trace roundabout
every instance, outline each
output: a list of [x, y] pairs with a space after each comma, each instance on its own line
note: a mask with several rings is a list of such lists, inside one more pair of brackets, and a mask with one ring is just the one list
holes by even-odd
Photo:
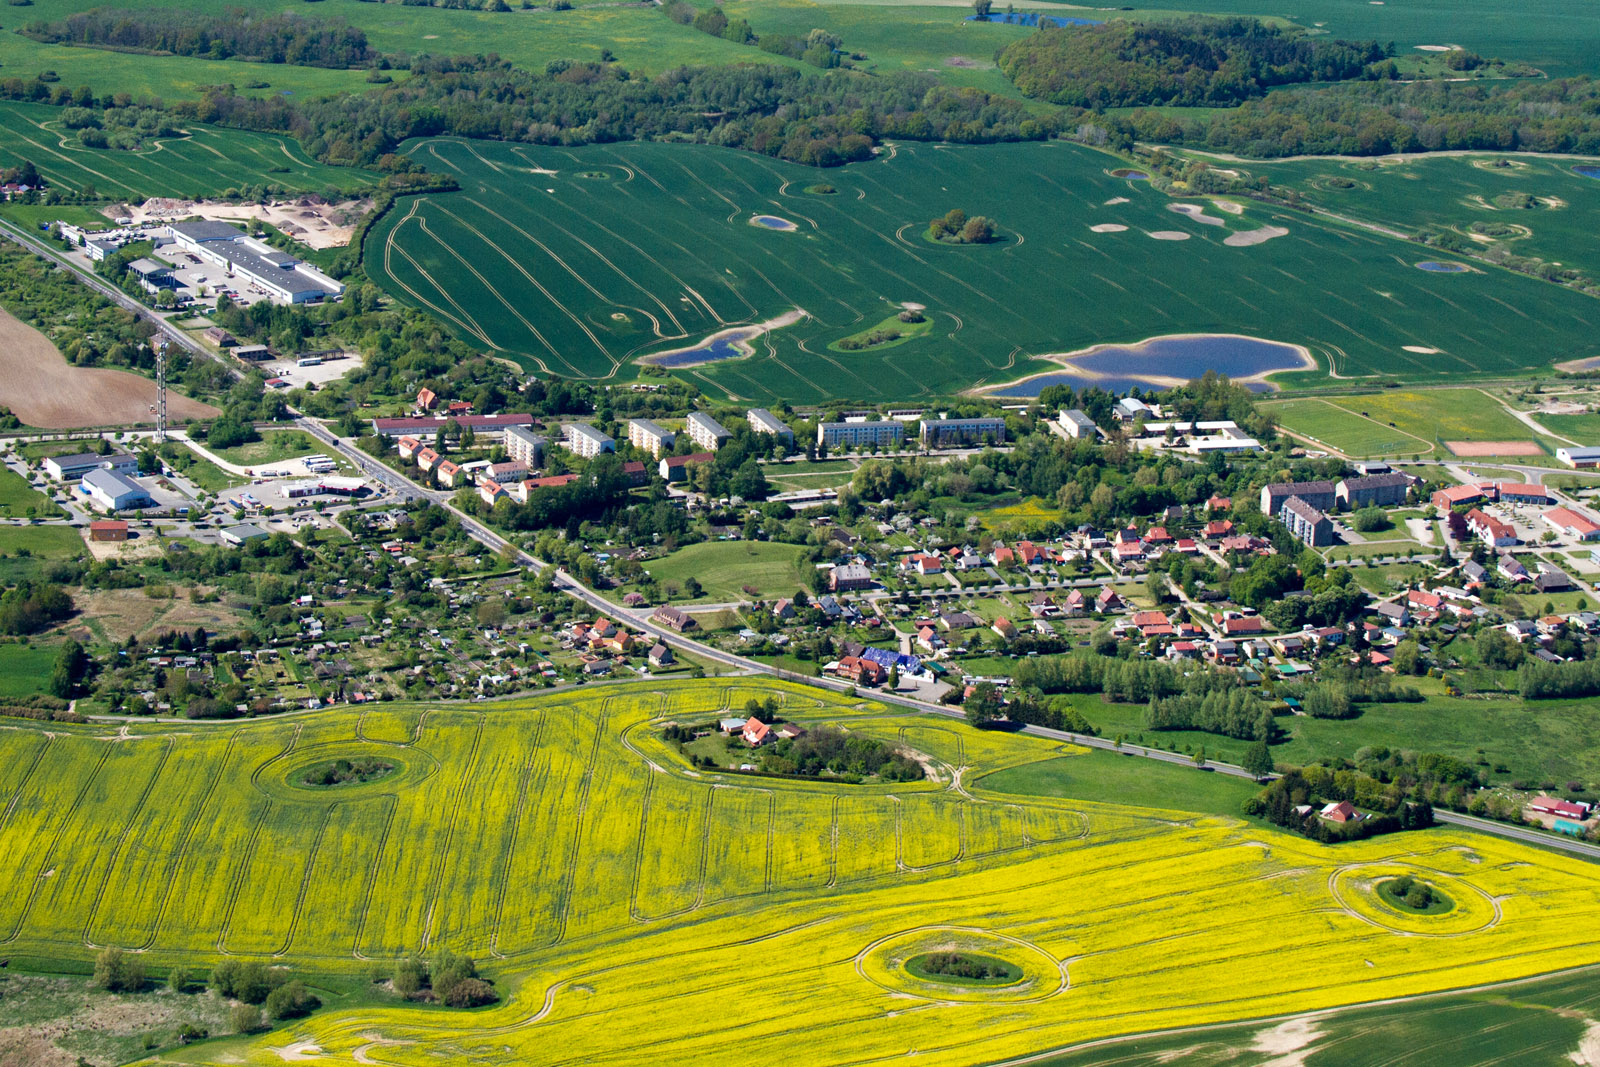
[[1070, 988], [1066, 964], [1030, 941], [976, 927], [935, 925], [918, 927], [890, 934], [869, 944], [854, 958], [858, 975], [889, 992], [933, 1001], [963, 1003], [1033, 1003], [1054, 997]]

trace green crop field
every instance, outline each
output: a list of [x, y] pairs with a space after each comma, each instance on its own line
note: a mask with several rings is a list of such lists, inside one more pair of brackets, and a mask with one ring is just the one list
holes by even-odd
[[1370, 160], [1300, 159], [1282, 162], [1251, 162], [1241, 167], [1278, 185], [1295, 188], [1312, 204], [1412, 233], [1449, 232], [1471, 240], [1486, 252], [1498, 248], [1517, 256], [1530, 256], [1600, 275], [1600, 260], [1592, 236], [1600, 226], [1600, 181], [1574, 172], [1585, 160], [1519, 155], [1475, 154], [1464, 156]]
[[[260, 1037], [229, 1037], [162, 1053], [161, 1063], [281, 1065], [286, 1048], [314, 1062], [766, 1063], [786, 1058], [820, 1067], [917, 1055], [918, 1063], [955, 1067], [1144, 1030], [1223, 1023], [1546, 974], [1593, 959], [1584, 917], [1600, 903], [1592, 868], [1577, 859], [1450, 829], [1327, 847], [1228, 817], [1155, 807], [1163, 791], [1134, 782], [1111, 803], [991, 791], [983, 777], [1078, 751], [1040, 738], [983, 731], [784, 684], [710, 681], [608, 685], [527, 701], [489, 705], [345, 710], [248, 723], [71, 727], [21, 722], [0, 734], [0, 944], [9, 959], [86, 961], [104, 944], [140, 949], [151, 968], [206, 967], [225, 956], [264, 959], [335, 978], [362, 975], [408, 952], [465, 951], [495, 980], [503, 1004], [471, 1013], [405, 1005], [337, 1006]], [[932, 779], [896, 785], [784, 780], [696, 770], [659, 736], [664, 722], [706, 723], [771, 694], [789, 719], [904, 745], [926, 760]], [[905, 960], [944, 944], [984, 952], [1022, 969], [1022, 981], [1007, 987], [934, 986], [906, 971]], [[1386, 912], [1366, 888], [1371, 879], [1413, 870], [1444, 889], [1457, 906], [1441, 916]], [[395, 773], [364, 784], [312, 789], [299, 776], [330, 758], [380, 756]], [[782, 1011], [727, 1011], [729, 1003], [782, 1005]]]
[[978, 784], [996, 792], [1067, 799], [1095, 800], [1138, 795], [1161, 807], [1200, 813], [1239, 816], [1246, 800], [1258, 791], [1257, 787], [1244, 779], [1202, 770], [1155, 762], [1129, 754], [1092, 750], [1081, 755], [1034, 762], [984, 775]]
[[200, 198], [243, 186], [271, 184], [293, 190], [348, 190], [373, 185], [379, 176], [361, 169], [327, 166], [311, 161], [294, 138], [211, 127], [193, 124], [188, 137], [162, 139], [139, 151], [85, 148], [60, 123], [61, 109], [44, 105], [0, 101], [0, 167], [31, 160], [51, 185], [80, 190], [91, 187], [102, 196], [138, 199], [155, 196]]
[[48, 683], [55, 664], [57, 653], [54, 647], [16, 644], [0, 644], [0, 697], [27, 697], [48, 691]]
[[1388, 0], [1380, 3], [1358, 0], [1308, 0], [1290, 7], [1272, 0], [1163, 0], [1163, 7], [1203, 13], [1222, 11], [1253, 16], [1286, 16], [1305, 27], [1345, 39], [1373, 39], [1386, 43], [1393, 40], [1401, 52], [1415, 53], [1418, 45], [1460, 45], [1486, 56], [1520, 60], [1534, 64], [1553, 76], [1600, 73], [1600, 51], [1594, 47], [1593, 12], [1586, 0], [1471, 0]]
[[1288, 1061], [1314, 1067], [1395, 1062], [1396, 1055], [1414, 1067], [1566, 1067], [1583, 1059], [1585, 1035], [1600, 1023], [1600, 994], [1595, 988], [1596, 972], [1591, 969], [1476, 991], [1446, 994], [1397, 1003], [1179, 1034], [1150, 1034], [1034, 1060], [1036, 1067], [1158, 1067], [1178, 1061], [1190, 1067], [1256, 1067]]
[[[797, 546], [771, 542], [742, 541], [714, 541], [691, 545], [645, 565], [650, 575], [662, 584], [675, 583], [680, 589], [690, 576], [701, 583], [703, 592], [701, 599], [715, 603], [749, 599], [753, 596], [743, 590], [747, 586], [756, 589], [760, 598], [770, 600], [791, 596], [804, 586], [801, 559], [804, 550]], [[688, 600], [681, 593], [673, 601]]]
[[[740, 399], [904, 399], [999, 383], [1056, 366], [1035, 358], [1099, 343], [1189, 332], [1237, 333], [1302, 344], [1342, 375], [1389, 374], [1411, 377], [1516, 372], [1591, 353], [1599, 313], [1588, 297], [1504, 271], [1436, 275], [1413, 268], [1414, 245], [1248, 205], [1235, 214], [1202, 202], [1216, 226], [1167, 210], [1173, 202], [1141, 182], [1111, 178], [1104, 155], [1060, 143], [989, 146], [897, 145], [880, 160], [827, 173], [836, 195], [806, 193], [818, 173], [749, 153], [654, 143], [559, 149], [429, 139], [406, 146], [415, 159], [461, 180], [463, 191], [405, 200], [375, 226], [364, 249], [368, 272], [394, 294], [435, 311], [464, 338], [551, 373], [592, 378], [630, 377], [633, 357], [696, 344], [716, 331], [802, 309], [808, 318], [755, 339], [754, 354], [683, 370], [702, 386]], [[880, 352], [830, 353], [826, 346], [880, 320], [905, 301], [927, 305], [931, 334]], [[954, 207], [992, 216], [1011, 237], [992, 246], [934, 246], [920, 237], [927, 220]], [[1249, 246], [1226, 246], [1224, 239], [1280, 224], [1289, 234]], [[769, 231], [748, 222], [758, 212], [795, 221], [796, 232]], [[996, 185], [994, 173], [1016, 175], [1013, 184]]]

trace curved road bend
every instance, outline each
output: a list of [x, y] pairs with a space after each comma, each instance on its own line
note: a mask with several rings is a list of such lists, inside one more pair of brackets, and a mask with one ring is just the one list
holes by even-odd
[[[631, 611], [612, 602], [557, 567], [552, 574], [552, 586], [600, 612], [624, 620], [630, 627], [659, 640], [674, 643], [699, 657], [745, 673], [757, 673], [800, 681], [809, 686], [843, 691], [851, 687], [843, 680], [824, 677], [804, 677], [707, 645], [654, 622], [647, 613]], [[526, 553], [453, 505], [449, 494], [423, 488], [335, 436], [309, 417], [297, 416], [299, 425], [379, 480], [395, 488], [401, 496], [425, 499], [450, 511], [473, 539], [496, 551], [512, 550], [517, 561], [541, 574], [552, 566]], [[1600, 860], [1600, 846], [1574, 839], [1445, 811], [1435, 811], [1440, 822]], [[1117, 745], [1114, 741], [1038, 726], [1024, 726], [1019, 732], [1092, 748], [1118, 752], [1180, 766], [1197, 766], [1191, 757], [1137, 745]], [[873, 692], [870, 699], [923, 713], [964, 720], [963, 711], [890, 693]], [[1254, 776], [1239, 766], [1207, 760], [1203, 766], [1216, 773], [1252, 780]]]

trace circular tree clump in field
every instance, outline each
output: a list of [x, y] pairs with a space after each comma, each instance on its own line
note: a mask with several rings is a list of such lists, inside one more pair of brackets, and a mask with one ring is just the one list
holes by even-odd
[[969, 216], [962, 209], [956, 208], [939, 218], [932, 220], [926, 233], [928, 240], [943, 244], [988, 244], [999, 240], [998, 228], [992, 219], [985, 216]]
[[396, 770], [398, 764], [374, 757], [361, 757], [355, 759], [339, 758], [318, 763], [306, 768], [300, 775], [300, 784], [313, 787], [333, 787], [373, 782], [388, 776]]
[[1378, 883], [1377, 894], [1384, 903], [1405, 914], [1428, 915], [1444, 914], [1454, 909], [1453, 901], [1437, 888], [1411, 875], [1404, 875]]
[[959, 951], [939, 951], [914, 956], [906, 961], [905, 967], [908, 972], [919, 979], [961, 985], [1002, 986], [1015, 984], [1023, 978], [1022, 968], [1003, 959], [973, 952]]
[[577, 173], [579, 178], [592, 180], [608, 180], [613, 177], [610, 172], [603, 170], [590, 170]]
[[806, 187], [805, 192], [817, 195], [835, 195], [838, 191], [833, 185], [825, 183], [818, 183]]

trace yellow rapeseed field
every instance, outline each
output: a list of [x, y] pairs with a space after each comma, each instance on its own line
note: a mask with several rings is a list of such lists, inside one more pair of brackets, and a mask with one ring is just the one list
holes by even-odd
[[[859, 705], [844, 707], [802, 687], [706, 682], [601, 686], [513, 704], [342, 711], [263, 723], [135, 728], [127, 738], [100, 728], [0, 729], [0, 953], [85, 959], [101, 944], [144, 950], [153, 964], [207, 965], [225, 955], [280, 959], [309, 970], [366, 972], [372, 961], [446, 948], [476, 956], [506, 999], [474, 1013], [408, 1006], [323, 1012], [265, 1036], [213, 1042], [167, 1054], [163, 1062], [280, 1065], [287, 1057], [318, 1064], [862, 1064], [908, 1057], [939, 1066], [990, 1062], [1109, 1035], [1323, 1008], [1524, 976], [1594, 961], [1585, 917], [1600, 905], [1600, 882], [1587, 864], [1491, 838], [1441, 830], [1330, 848], [1221, 817], [986, 793], [976, 782], [983, 771], [1063, 754], [1063, 746]], [[702, 722], [774, 692], [799, 722], [830, 723], [912, 747], [934, 772], [926, 783], [855, 786], [696, 772], [659, 738], [662, 721]], [[1023, 973], [1016, 983], [979, 989], [913, 977], [904, 960], [948, 948], [1005, 958]], [[381, 755], [397, 768], [380, 781], [325, 791], [302, 785], [305, 767], [345, 755]], [[1456, 906], [1439, 916], [1402, 915], [1380, 900], [1375, 885], [1407, 872], [1442, 890]]]

